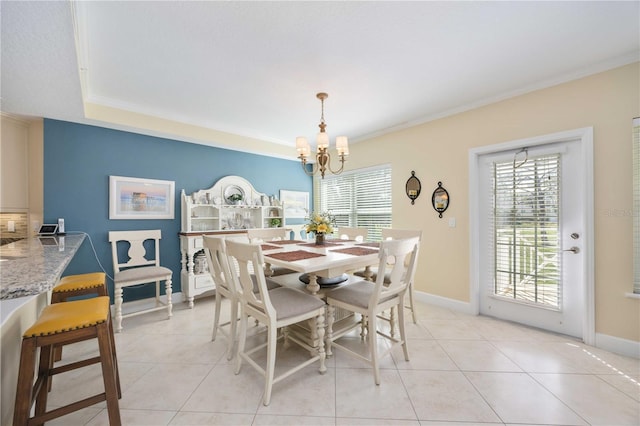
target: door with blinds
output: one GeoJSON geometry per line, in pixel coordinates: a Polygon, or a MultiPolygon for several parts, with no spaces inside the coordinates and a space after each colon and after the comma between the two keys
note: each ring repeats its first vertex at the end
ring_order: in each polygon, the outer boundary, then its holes
{"type": "Polygon", "coordinates": [[[583,233],[584,227],[582,210],[584,194],[580,170],[581,154],[579,140],[565,141],[515,149],[481,156],[478,165],[481,200],[479,204],[480,243],[479,269],[480,313],[576,337],[582,337],[584,316],[583,233]]]}

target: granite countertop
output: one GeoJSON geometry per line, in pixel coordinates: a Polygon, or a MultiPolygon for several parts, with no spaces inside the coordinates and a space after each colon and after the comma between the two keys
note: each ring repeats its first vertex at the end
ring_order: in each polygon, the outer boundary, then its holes
{"type": "Polygon", "coordinates": [[[35,237],[23,239],[0,247],[0,300],[12,299],[26,296],[35,295],[51,290],[85,239],[85,234],[68,234],[64,236],[48,237],[35,237]]]}

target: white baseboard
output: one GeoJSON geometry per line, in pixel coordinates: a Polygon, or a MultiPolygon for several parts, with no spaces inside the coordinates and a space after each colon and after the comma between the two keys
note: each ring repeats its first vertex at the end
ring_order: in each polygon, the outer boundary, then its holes
{"type": "Polygon", "coordinates": [[[470,303],[431,294],[419,291],[415,291],[414,296],[416,300],[425,303],[431,304],[436,306],[453,310],[459,312],[471,315],[477,314],[470,303]]]}
{"type": "Polygon", "coordinates": [[[596,333],[595,346],[608,351],[633,358],[640,359],[640,342],[620,338],[599,333],[596,333]]]}

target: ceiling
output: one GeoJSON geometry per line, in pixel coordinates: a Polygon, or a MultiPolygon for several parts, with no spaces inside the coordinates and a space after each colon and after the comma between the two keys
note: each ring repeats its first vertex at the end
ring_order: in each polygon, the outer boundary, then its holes
{"type": "Polygon", "coordinates": [[[321,113],[317,92],[328,92],[324,113],[330,138],[345,134],[353,142],[640,60],[640,2],[286,2],[187,2],[159,1],[23,2],[1,1],[1,111],[17,115],[51,118],[159,135],[169,126],[147,126],[148,120],[117,120],[112,117],[138,114],[157,123],[187,125],[216,132],[171,133],[172,138],[224,147],[225,133],[293,147],[297,135],[314,140],[321,113]],[[110,114],[95,112],[107,108],[110,114]]]}

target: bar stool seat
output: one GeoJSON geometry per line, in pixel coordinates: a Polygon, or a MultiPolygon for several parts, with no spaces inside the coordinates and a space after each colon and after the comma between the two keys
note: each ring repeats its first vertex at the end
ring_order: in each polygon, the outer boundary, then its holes
{"type": "Polygon", "coordinates": [[[106,400],[110,425],[121,425],[118,400],[121,396],[121,392],[111,317],[109,297],[100,296],[95,298],[53,304],[46,306],[34,324],[23,333],[13,422],[14,426],[32,424],[40,424],[106,400]],[[104,392],[50,411],[46,410],[48,391],[52,376],[91,365],[101,363],[104,386],[104,392]],[[53,348],[58,345],[70,344],[94,338],[98,341],[99,356],[70,363],[53,368],[53,348]],[[35,402],[34,416],[30,417],[31,408],[35,402]],[[36,355],[40,347],[40,356],[36,366],[36,355]]]}
{"type": "Polygon", "coordinates": [[[93,273],[78,274],[62,277],[57,285],[52,289],[51,304],[66,301],[70,298],[83,295],[96,294],[100,296],[108,296],[106,285],[106,274],[103,272],[91,272],[93,273]]]}

